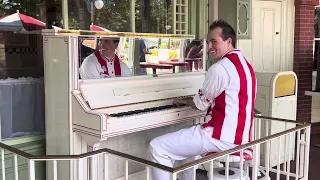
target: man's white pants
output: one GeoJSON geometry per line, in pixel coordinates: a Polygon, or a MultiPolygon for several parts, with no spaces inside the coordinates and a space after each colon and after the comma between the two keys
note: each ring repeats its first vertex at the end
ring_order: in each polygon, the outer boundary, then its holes
{"type": "MultiPolygon", "coordinates": [[[[190,128],[183,129],[176,132],[163,135],[154,139],[150,142],[149,151],[149,158],[154,162],[170,167],[172,167],[176,160],[183,161],[178,164],[184,164],[195,160],[196,156],[201,155],[208,152],[218,152],[227,150],[236,147],[237,145],[230,143],[223,142],[213,138],[212,137],[213,128],[204,128],[200,125],[197,125],[190,128]]],[[[151,168],[151,180],[170,180],[170,174],[157,168],[151,168]]],[[[178,180],[191,180],[193,175],[193,168],[181,172],[181,179],[178,180]]]]}

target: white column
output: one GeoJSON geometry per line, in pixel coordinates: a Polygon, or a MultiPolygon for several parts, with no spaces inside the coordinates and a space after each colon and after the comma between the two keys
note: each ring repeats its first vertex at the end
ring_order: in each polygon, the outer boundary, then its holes
{"type": "Polygon", "coordinates": [[[135,0],[130,0],[130,24],[131,32],[135,32],[135,26],[136,28],[135,23],[135,0]]]}
{"type": "Polygon", "coordinates": [[[172,3],[172,33],[175,34],[176,34],[176,0],[173,0],[172,3]]]}
{"type": "Polygon", "coordinates": [[[63,29],[69,29],[68,24],[68,0],[61,0],[62,8],[62,15],[63,25],[63,29]]]}

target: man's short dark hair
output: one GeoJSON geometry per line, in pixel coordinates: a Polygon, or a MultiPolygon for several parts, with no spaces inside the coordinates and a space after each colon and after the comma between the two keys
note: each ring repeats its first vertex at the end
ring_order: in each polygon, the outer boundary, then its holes
{"type": "Polygon", "coordinates": [[[236,34],[234,30],[231,25],[226,22],[227,21],[221,20],[217,20],[215,21],[211,24],[209,28],[209,32],[214,29],[216,28],[220,28],[222,29],[221,38],[225,41],[230,38],[232,39],[232,44],[235,49],[236,45],[236,34]]]}
{"type": "Polygon", "coordinates": [[[113,38],[112,41],[113,39],[113,43],[119,43],[120,39],[121,38],[113,38]]]}
{"type": "Polygon", "coordinates": [[[112,40],[114,44],[115,43],[119,43],[120,39],[121,38],[102,38],[98,41],[108,40],[112,40]]]}

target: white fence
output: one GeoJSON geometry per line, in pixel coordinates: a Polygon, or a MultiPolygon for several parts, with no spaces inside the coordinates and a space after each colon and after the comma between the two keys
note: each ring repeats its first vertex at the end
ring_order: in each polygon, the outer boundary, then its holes
{"type": "MultiPolygon", "coordinates": [[[[165,166],[134,156],[109,149],[103,149],[79,155],[57,155],[35,156],[21,151],[1,143],[0,142],[2,172],[5,172],[5,168],[4,151],[12,152],[14,159],[14,179],[18,180],[18,156],[25,158],[28,162],[29,180],[35,180],[35,162],[40,161],[45,161],[52,164],[52,177],[50,179],[58,180],[58,161],[71,161],[77,170],[73,177],[78,180],[83,180],[87,179],[94,180],[98,177],[100,179],[109,180],[109,167],[108,160],[111,156],[115,156],[126,159],[123,170],[124,177],[121,179],[145,179],[149,180],[150,167],[158,168],[170,173],[172,180],[176,180],[178,173],[191,168],[195,172],[198,167],[207,167],[209,180],[228,179],[234,179],[234,176],[238,176],[238,179],[251,179],[255,180],[260,179],[275,179],[279,180],[284,178],[288,180],[293,178],[307,180],[308,178],[310,135],[311,124],[297,123],[294,121],[260,116],[256,116],[254,122],[252,132],[252,141],[247,144],[239,146],[230,150],[212,154],[183,165],[174,168],[165,166]],[[129,175],[129,162],[133,162],[141,164],[145,166],[145,170],[139,173],[139,176],[129,175]],[[94,163],[96,158],[103,159],[103,172],[97,176],[94,163]],[[276,123],[277,130],[270,129],[270,123],[276,123]],[[250,159],[248,155],[252,150],[254,158],[250,159]],[[85,163],[88,163],[88,170],[83,168],[85,163]],[[88,175],[83,175],[85,170],[88,175]]],[[[6,173],[2,173],[2,180],[6,180],[6,173]]],[[[196,180],[195,173],[192,180],[196,180]]]]}

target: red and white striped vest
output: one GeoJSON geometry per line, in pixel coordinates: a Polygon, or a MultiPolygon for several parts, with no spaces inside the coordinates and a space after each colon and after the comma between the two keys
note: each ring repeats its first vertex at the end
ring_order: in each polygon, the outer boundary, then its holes
{"type": "Polygon", "coordinates": [[[208,127],[212,127],[214,128],[212,137],[222,141],[239,145],[244,144],[250,141],[251,129],[254,113],[254,107],[256,95],[256,77],[252,67],[243,56],[239,50],[233,50],[224,56],[218,63],[224,66],[230,76],[230,84],[219,96],[214,99],[211,110],[211,120],[203,125],[204,128],[208,127]]]}

